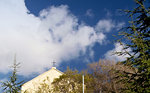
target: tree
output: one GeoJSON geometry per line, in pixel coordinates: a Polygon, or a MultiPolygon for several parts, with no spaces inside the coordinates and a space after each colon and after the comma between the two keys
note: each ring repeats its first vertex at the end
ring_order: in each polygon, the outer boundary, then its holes
{"type": "Polygon", "coordinates": [[[136,71],[134,72],[136,73],[124,73],[124,81],[126,81],[126,85],[128,88],[124,89],[127,91],[125,92],[136,93],[134,92],[142,93],[146,93],[150,92],[150,6],[148,6],[149,4],[146,3],[146,0],[135,0],[136,4],[137,2],[137,7],[132,10],[125,10],[125,11],[129,16],[130,19],[131,17],[131,21],[129,22],[129,26],[125,28],[125,31],[123,31],[119,34],[123,36],[123,38],[119,40],[117,41],[119,41],[121,45],[123,45],[125,51],[120,52],[115,52],[119,55],[123,55],[126,54],[130,56],[124,61],[123,60],[124,65],[129,66],[136,71]],[[129,49],[130,47],[131,51],[127,51],[125,50],[129,49]]]}
{"type": "Polygon", "coordinates": [[[60,78],[55,79],[52,84],[53,86],[53,91],[57,93],[62,93],[60,92],[65,93],[81,93],[79,91],[83,90],[82,89],[82,77],[80,74],[79,75],[77,70],[73,71],[68,68],[66,72],[61,76],[60,77],[60,78]]]}
{"type": "Polygon", "coordinates": [[[51,84],[49,80],[49,77],[45,78],[47,79],[44,79],[42,83],[40,83],[37,87],[36,86],[34,90],[28,89],[24,91],[21,92],[25,93],[33,93],[31,92],[38,93],[54,93],[52,91],[51,84]]]}
{"type": "Polygon", "coordinates": [[[94,93],[101,93],[99,92],[108,93],[118,93],[122,92],[119,90],[123,87],[124,87],[122,83],[122,82],[117,83],[118,79],[116,81],[116,78],[114,77],[118,76],[118,72],[116,72],[116,69],[119,68],[119,64],[118,66],[114,61],[104,60],[99,60],[99,62],[94,62],[90,64],[88,64],[88,69],[89,73],[93,76],[93,80],[92,85],[94,85],[93,89],[94,91],[94,93]]]}
{"type": "MultiPolygon", "coordinates": [[[[47,80],[44,80],[43,83],[41,83],[37,90],[36,89],[35,93],[52,93],[52,90],[50,86],[51,86],[48,82],[48,81],[49,80],[47,76],[47,80]],[[47,81],[47,82],[46,83],[46,81],[47,81]]],[[[30,93],[30,92],[29,91],[29,93],[30,93]]]]}
{"type": "Polygon", "coordinates": [[[105,90],[103,89],[110,90],[108,88],[110,87],[106,85],[108,84],[105,83],[108,83],[108,73],[110,69],[107,68],[109,67],[105,65],[107,65],[106,62],[107,61],[104,61],[100,60],[99,62],[95,62],[88,65],[90,67],[88,68],[90,72],[94,78],[94,82],[92,83],[95,83],[94,91],[95,93],[99,93],[103,91],[104,93],[105,90]]]}
{"type": "Polygon", "coordinates": [[[53,81],[52,86],[53,84],[53,92],[56,93],[82,93],[82,75],[84,74],[85,89],[85,93],[92,93],[93,89],[92,91],[94,85],[92,85],[93,79],[91,75],[87,73],[85,72],[87,71],[82,71],[80,74],[77,70],[73,71],[72,70],[68,68],[63,75],[53,81]]]}
{"type": "Polygon", "coordinates": [[[131,73],[135,74],[137,70],[135,68],[131,68],[131,66],[126,65],[121,62],[117,62],[116,64],[112,66],[110,71],[109,72],[110,75],[109,75],[111,78],[110,83],[112,87],[113,92],[116,93],[126,93],[128,92],[124,90],[128,88],[126,85],[127,84],[126,80],[127,80],[129,76],[132,76],[126,73],[131,73]]]}
{"type": "Polygon", "coordinates": [[[23,81],[20,81],[19,83],[17,75],[17,70],[20,64],[16,62],[16,57],[15,55],[14,63],[12,67],[13,69],[12,75],[9,77],[10,80],[4,82],[0,82],[1,84],[2,89],[3,87],[3,93],[20,93],[21,89],[21,85],[23,84],[23,81]]]}

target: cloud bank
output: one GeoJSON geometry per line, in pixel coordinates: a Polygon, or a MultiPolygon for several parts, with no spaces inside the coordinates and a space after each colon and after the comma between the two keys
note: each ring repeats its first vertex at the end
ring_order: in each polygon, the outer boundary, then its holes
{"type": "MultiPolygon", "coordinates": [[[[114,44],[115,48],[111,50],[110,50],[105,54],[105,58],[111,60],[116,61],[117,62],[126,60],[129,56],[130,58],[130,56],[126,54],[118,56],[118,55],[114,53],[116,52],[124,52],[126,51],[122,49],[125,47],[123,47],[124,45],[125,44],[121,45],[119,44],[121,43],[116,43],[114,44]]],[[[130,48],[129,48],[125,50],[130,53],[130,54],[134,54],[132,53],[130,48]]]]}
{"type": "Polygon", "coordinates": [[[69,10],[67,5],[56,6],[52,6],[47,9],[41,10],[38,17],[37,17],[30,13],[30,11],[26,8],[24,0],[0,0],[0,52],[0,72],[5,73],[9,72],[9,66],[14,63],[13,62],[14,56],[16,53],[17,57],[17,61],[21,63],[21,66],[19,74],[22,75],[26,75],[26,76],[31,74],[34,72],[40,72],[44,71],[44,68],[50,68],[52,64],[50,63],[54,60],[56,60],[58,65],[63,61],[69,60],[75,58],[77,58],[81,53],[84,55],[89,47],[95,46],[93,45],[98,41],[101,45],[106,38],[106,34],[105,36],[104,32],[109,32],[113,28],[114,28],[113,22],[110,20],[106,20],[104,19],[99,21],[95,27],[93,27],[83,24],[79,24],[78,22],[78,18],[74,15],[69,10]]]}

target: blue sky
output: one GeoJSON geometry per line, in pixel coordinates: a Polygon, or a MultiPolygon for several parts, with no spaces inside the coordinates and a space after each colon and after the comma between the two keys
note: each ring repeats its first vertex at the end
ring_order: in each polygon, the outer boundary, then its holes
{"type": "Polygon", "coordinates": [[[0,31],[0,52],[0,80],[6,80],[11,71],[10,67],[13,63],[14,55],[17,54],[17,61],[21,63],[21,66],[18,73],[22,79],[29,80],[35,76],[51,68],[53,60],[57,62],[57,68],[63,72],[68,66],[73,69],[77,69],[80,70],[85,69],[87,64],[89,63],[98,61],[100,59],[106,59],[111,60],[120,61],[124,60],[127,56],[123,56],[119,57],[111,54],[115,51],[121,51],[122,47],[118,43],[114,42],[117,38],[112,35],[117,35],[120,28],[128,25],[128,18],[118,11],[121,9],[131,9],[136,6],[133,0],[18,0],[0,0],[0,21],[1,19],[0,26],[1,24],[0,31]]]}

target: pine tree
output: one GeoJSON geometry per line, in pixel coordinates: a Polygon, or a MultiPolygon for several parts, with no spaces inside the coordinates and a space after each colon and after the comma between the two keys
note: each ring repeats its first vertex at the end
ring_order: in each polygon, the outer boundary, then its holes
{"type": "Polygon", "coordinates": [[[12,75],[10,76],[8,81],[2,82],[0,82],[1,84],[2,89],[3,87],[3,93],[20,93],[21,89],[21,85],[23,84],[23,81],[18,82],[17,69],[19,66],[21,64],[16,62],[16,57],[15,55],[14,63],[12,67],[13,69],[12,75]]]}
{"type": "Polygon", "coordinates": [[[122,46],[123,44],[124,46],[124,52],[117,52],[117,54],[122,55],[127,54],[131,57],[129,57],[124,61],[123,62],[124,64],[129,66],[136,71],[133,73],[127,73],[125,72],[123,76],[125,77],[126,85],[129,87],[126,89],[126,92],[133,93],[149,93],[150,91],[150,6],[147,5],[150,5],[146,0],[135,0],[138,6],[132,10],[125,10],[125,11],[129,16],[130,19],[131,17],[131,21],[129,21],[129,25],[126,29],[125,27],[125,31],[120,32],[120,36],[121,34],[123,37],[122,39],[118,40],[122,46]],[[130,51],[125,51],[130,48],[132,50],[130,51]]]}

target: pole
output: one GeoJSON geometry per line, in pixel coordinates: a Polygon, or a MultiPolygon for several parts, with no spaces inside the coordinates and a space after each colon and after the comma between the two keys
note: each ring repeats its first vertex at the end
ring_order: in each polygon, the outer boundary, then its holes
{"type": "Polygon", "coordinates": [[[83,93],[84,93],[84,75],[82,75],[83,83],[83,93]]]}

